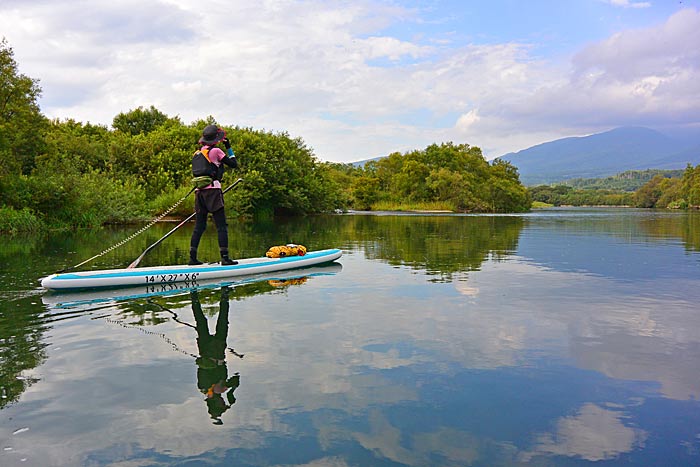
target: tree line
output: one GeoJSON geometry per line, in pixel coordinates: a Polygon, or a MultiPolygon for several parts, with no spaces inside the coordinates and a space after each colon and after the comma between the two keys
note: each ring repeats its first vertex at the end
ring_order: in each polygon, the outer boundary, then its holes
{"type": "MultiPolygon", "coordinates": [[[[605,188],[577,188],[567,184],[530,187],[529,191],[533,201],[556,206],[566,205],[577,206],[592,206],[597,205],[620,206],[629,206],[647,208],[700,209],[700,165],[694,167],[689,164],[685,170],[671,171],[630,171],[619,175],[632,180],[643,178],[649,180],[634,191],[605,188]]],[[[601,183],[605,187],[606,180],[614,183],[619,177],[602,179],[601,183]]],[[[595,186],[589,182],[589,186],[595,186]]]]}
{"type": "Polygon", "coordinates": [[[563,184],[579,189],[599,189],[632,192],[637,190],[657,175],[661,175],[666,178],[680,178],[683,174],[683,169],[647,169],[645,170],[629,170],[609,177],[593,178],[578,178],[566,180],[563,184]]]}
{"type": "Polygon", "coordinates": [[[700,208],[700,165],[694,167],[689,164],[683,173],[682,177],[667,178],[661,175],[656,176],[635,192],[635,203],[638,207],[661,208],[677,208],[684,209],[693,208],[695,209],[700,208]]]}
{"type": "Polygon", "coordinates": [[[534,203],[541,203],[545,205],[558,206],[634,206],[634,193],[617,190],[594,188],[581,189],[561,184],[563,185],[541,185],[528,188],[534,203]]]}
{"type": "MultiPolygon", "coordinates": [[[[184,198],[184,202],[172,211],[172,215],[189,214],[193,208],[193,196],[185,198],[191,187],[191,159],[204,126],[217,122],[211,115],[188,124],[153,107],[132,109],[114,116],[111,127],[65,119],[50,119],[43,115],[37,103],[42,91],[37,81],[20,73],[11,48],[3,38],[0,47],[0,231],[20,232],[51,228],[72,228],[141,221],[165,211],[184,198]]],[[[396,153],[363,167],[319,161],[301,138],[295,138],[284,132],[276,133],[235,126],[220,125],[226,130],[242,168],[237,173],[227,175],[223,185],[241,176],[245,181],[227,195],[227,208],[232,216],[251,216],[302,215],[338,210],[418,207],[480,212],[507,212],[528,210],[530,205],[529,194],[519,180],[517,169],[507,162],[487,162],[477,147],[444,143],[403,154],[396,153]]]]}

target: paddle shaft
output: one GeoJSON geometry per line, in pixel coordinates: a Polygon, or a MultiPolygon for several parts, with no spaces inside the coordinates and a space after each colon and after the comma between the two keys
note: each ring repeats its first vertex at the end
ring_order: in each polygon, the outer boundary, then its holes
{"type": "MultiPolygon", "coordinates": [[[[126,268],[128,269],[135,268],[140,262],[146,254],[158,245],[177,230],[196,216],[196,212],[190,215],[167,233],[162,237],[151,245],[135,260],[126,268]]],[[[239,178],[232,184],[222,191],[226,193],[234,187],[244,179],[239,178]]]]}

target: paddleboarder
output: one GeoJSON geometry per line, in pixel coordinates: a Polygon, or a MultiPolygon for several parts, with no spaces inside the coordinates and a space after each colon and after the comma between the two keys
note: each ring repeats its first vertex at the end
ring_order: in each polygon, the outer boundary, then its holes
{"type": "Polygon", "coordinates": [[[193,158],[193,175],[198,178],[205,178],[205,185],[197,188],[195,192],[195,226],[191,237],[189,266],[203,264],[197,257],[197,251],[202,235],[206,228],[208,216],[210,212],[215,222],[222,265],[234,265],[238,262],[229,258],[228,243],[228,234],[221,180],[224,170],[224,164],[232,168],[237,168],[238,164],[225,131],[216,125],[207,125],[203,131],[198,143],[202,146],[193,158]],[[225,154],[217,145],[222,142],[226,150],[225,154]],[[211,177],[211,183],[206,184],[206,177],[211,177]]]}

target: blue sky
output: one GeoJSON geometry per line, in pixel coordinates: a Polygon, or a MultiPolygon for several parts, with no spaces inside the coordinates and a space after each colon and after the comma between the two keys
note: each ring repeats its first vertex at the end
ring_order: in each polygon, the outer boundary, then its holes
{"type": "Polygon", "coordinates": [[[620,126],[639,125],[667,131],[700,129],[700,0],[664,1],[607,0],[375,1],[264,0],[257,2],[212,0],[204,4],[194,0],[123,0],[117,1],[4,0],[0,5],[0,35],[6,38],[23,73],[40,80],[43,92],[40,104],[46,115],[108,125],[117,113],[151,105],[186,122],[212,115],[222,124],[285,132],[303,138],[321,160],[348,162],[426,147],[447,140],[481,147],[488,159],[554,139],[589,134],[620,126]]]}
{"type": "MultiPolygon", "coordinates": [[[[501,43],[511,41],[534,44],[548,51],[573,51],[585,43],[604,39],[621,30],[654,26],[683,7],[682,2],[667,1],[663,2],[621,2],[615,3],[602,0],[540,0],[526,2],[515,0],[493,0],[488,2],[469,1],[401,2],[406,6],[424,12],[420,15],[425,24],[423,31],[432,35],[453,35],[460,38],[463,46],[469,43],[501,43]]],[[[395,31],[386,31],[409,39],[418,29],[398,26],[395,31]]]]}

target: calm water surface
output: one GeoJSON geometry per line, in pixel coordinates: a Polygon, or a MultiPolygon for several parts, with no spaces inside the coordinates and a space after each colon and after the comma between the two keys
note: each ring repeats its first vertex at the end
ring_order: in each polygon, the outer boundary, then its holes
{"type": "MultiPolygon", "coordinates": [[[[203,284],[198,289],[138,288],[101,293],[55,294],[38,289],[37,278],[89,258],[137,230],[134,226],[40,238],[3,238],[0,250],[0,466],[203,465],[272,466],[700,466],[700,215],[693,213],[606,209],[553,209],[515,216],[343,215],[255,225],[231,225],[231,250],[242,256],[261,256],[269,246],[297,241],[313,250],[338,246],[346,252],[337,265],[238,281],[227,286],[203,284]]],[[[88,264],[91,268],[124,267],[173,226],[159,224],[140,237],[88,264]]],[[[192,226],[186,226],[148,255],[141,265],[184,263],[192,226]]],[[[203,259],[216,260],[215,229],[210,225],[201,247],[203,259]]]]}

